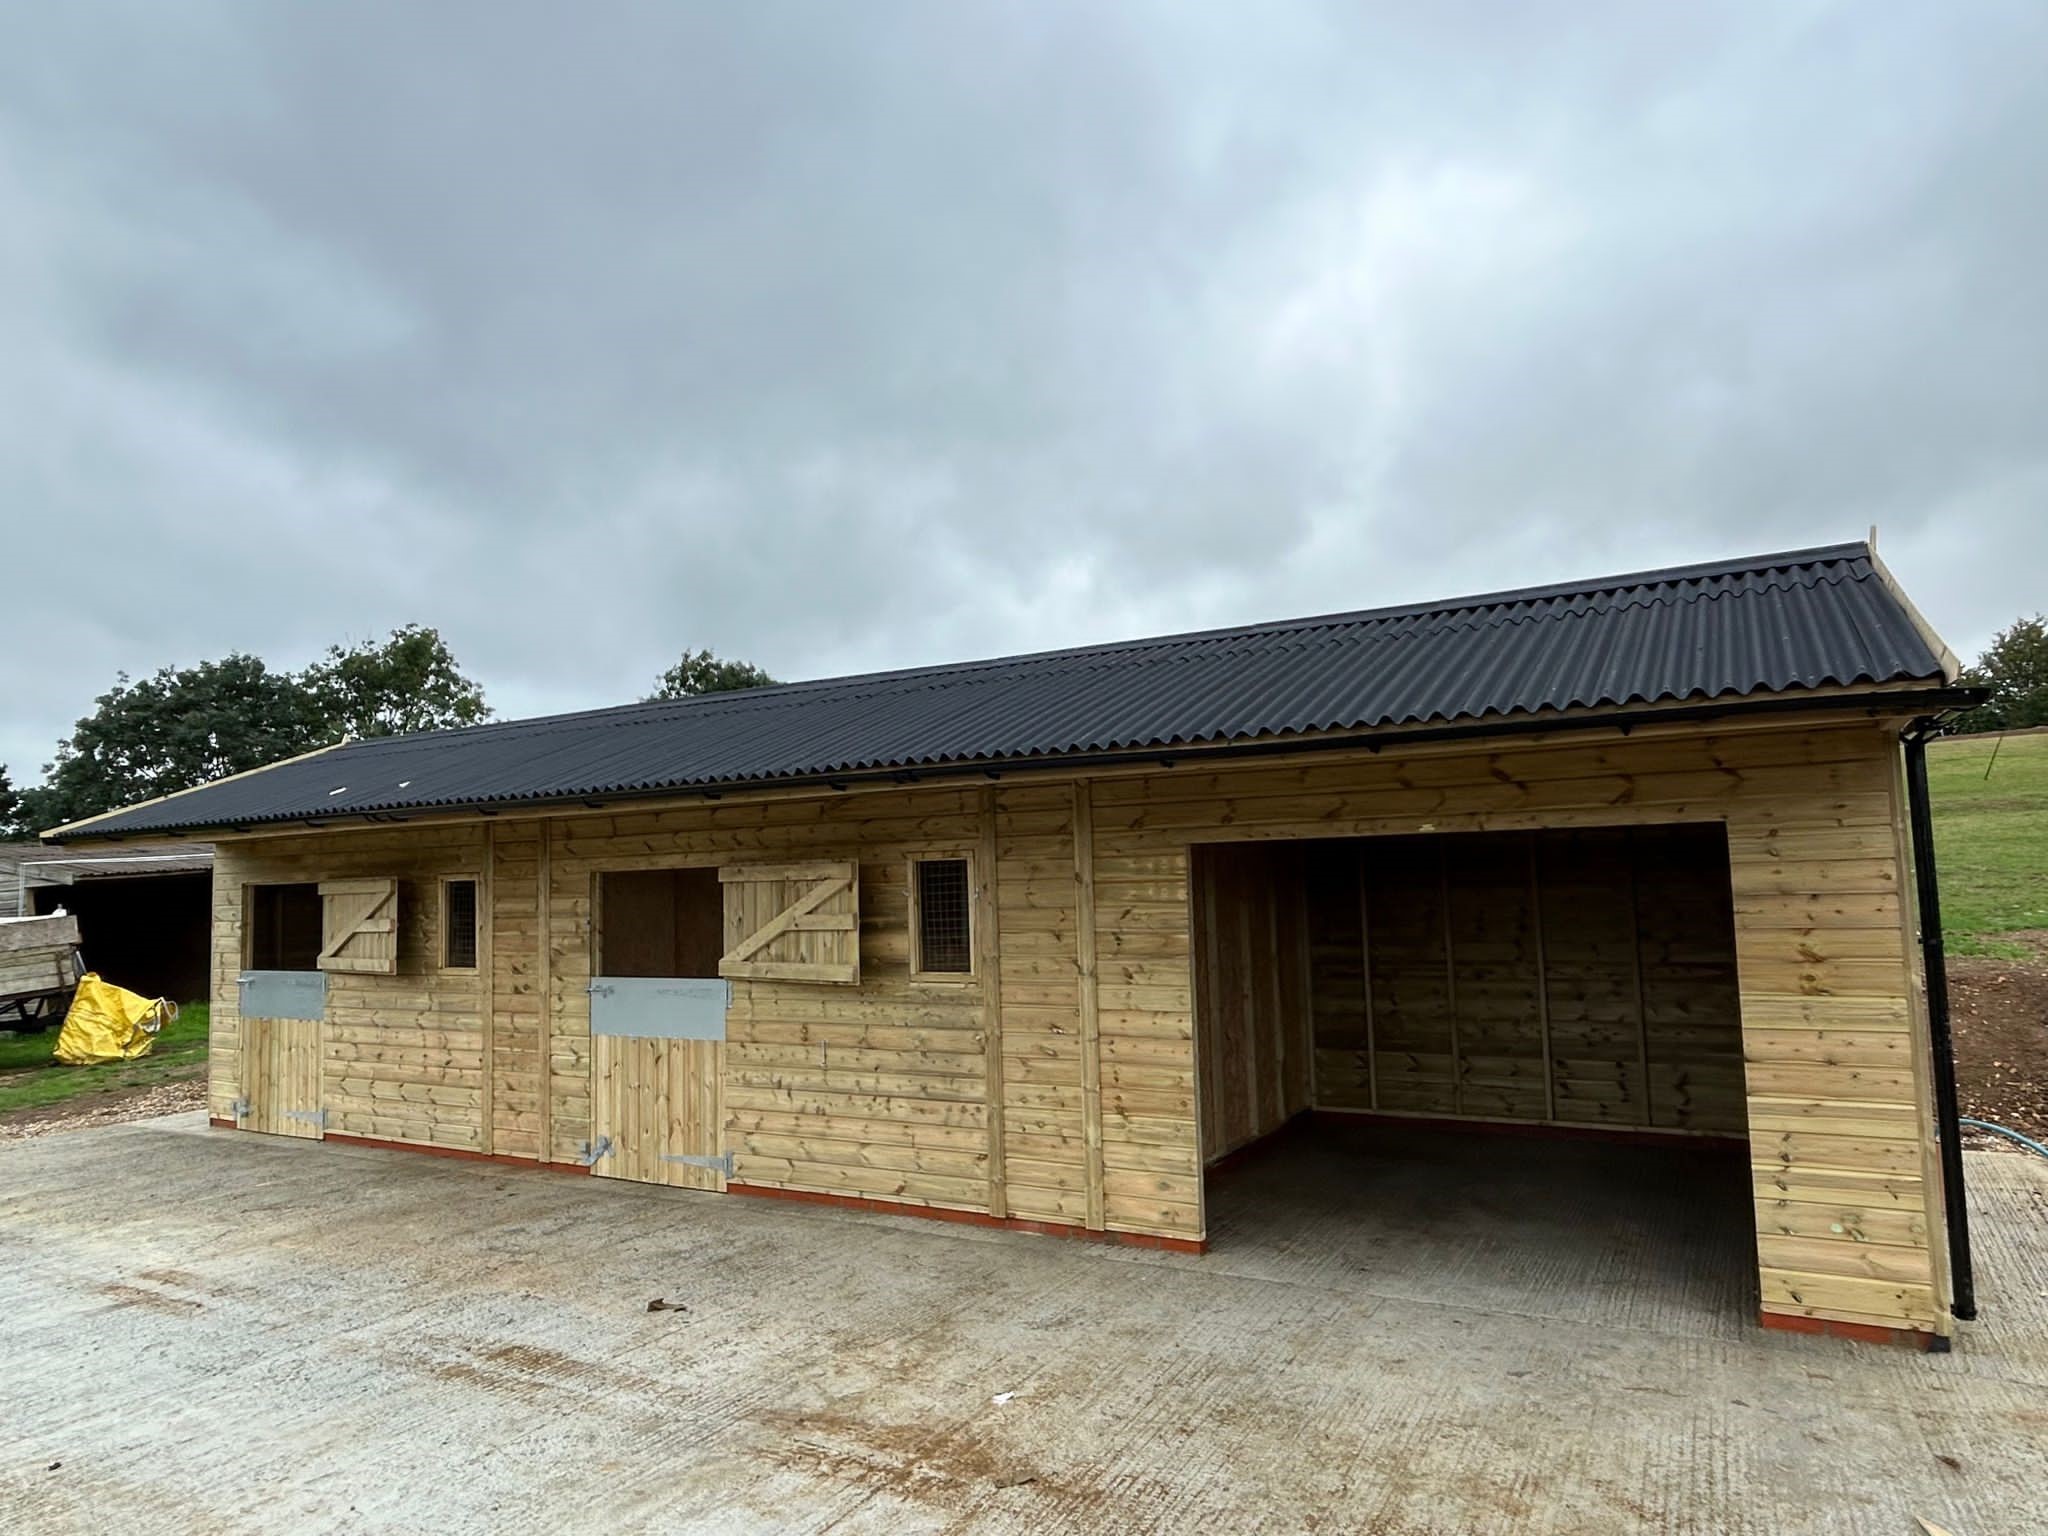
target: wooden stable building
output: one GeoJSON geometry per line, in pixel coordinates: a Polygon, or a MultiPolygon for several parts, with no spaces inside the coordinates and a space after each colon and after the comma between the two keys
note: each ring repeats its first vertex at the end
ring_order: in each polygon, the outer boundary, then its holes
{"type": "Polygon", "coordinates": [[[1912,774],[1920,735],[1959,695],[1954,660],[1862,544],[1482,598],[357,742],[58,830],[59,842],[202,835],[216,845],[211,1113],[219,1124],[280,1135],[403,1144],[700,1190],[816,1198],[1201,1250],[1206,1168],[1308,1113],[1613,1134],[1621,1156],[1644,1137],[1741,1139],[1753,1170],[1759,1308],[1766,1323],[1941,1342],[1970,1305],[1942,1001],[1925,987],[1912,774]]]}

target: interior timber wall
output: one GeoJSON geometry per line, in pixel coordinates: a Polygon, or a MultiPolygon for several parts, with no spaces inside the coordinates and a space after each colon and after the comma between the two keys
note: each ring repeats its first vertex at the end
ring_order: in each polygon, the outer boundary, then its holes
{"type": "MultiPolygon", "coordinates": [[[[1280,972],[1261,989],[1278,999],[1304,984],[1313,1021],[1314,1072],[1301,1100],[1317,1107],[1544,1123],[1649,1127],[1741,1134],[1745,1131],[1742,1038],[1728,858],[1721,825],[1700,823],[1627,828],[1396,837],[1302,844],[1266,860],[1284,911],[1300,910],[1308,925],[1306,956],[1288,940],[1254,953],[1255,969],[1280,972]]],[[[1205,1081],[1231,1069],[1209,1052],[1205,1081]]]]}
{"type": "MultiPolygon", "coordinates": [[[[1776,1311],[1892,1326],[1946,1328],[1940,1213],[1905,856],[1896,737],[1878,725],[1768,728],[1527,742],[1491,751],[1443,746],[1305,757],[1290,764],[1186,765],[1065,783],[1023,775],[1000,783],[703,803],[223,840],[216,845],[213,1112],[224,1117],[238,1093],[233,981],[241,963],[241,892],[245,882],[395,874],[402,882],[399,975],[332,976],[322,1072],[331,1131],[573,1162],[590,1136],[589,933],[594,876],[603,869],[807,858],[856,860],[862,897],[860,983],[736,982],[728,1025],[725,1140],[739,1185],[851,1195],[1166,1237],[1203,1236],[1199,1098],[1239,1104],[1249,1124],[1299,1101],[1299,1078],[1209,1083],[1195,1041],[1189,866],[1196,845],[1467,831],[1566,829],[1697,820],[1727,827],[1764,1306],[1776,1311]],[[977,893],[977,974],[956,981],[913,980],[908,971],[907,858],[914,852],[969,855],[977,893]],[[485,920],[477,972],[438,971],[436,880],[448,874],[479,877],[485,920]]],[[[1279,945],[1285,912],[1248,891],[1218,928],[1279,945]]],[[[1533,1101],[1521,1073],[1471,1073],[1464,1091],[1533,1101]]],[[[1316,1009],[1341,999],[1345,982],[1334,974],[1316,1009]]]]}
{"type": "MultiPolygon", "coordinates": [[[[1306,850],[1247,843],[1229,847],[1198,847],[1191,852],[1195,1013],[1199,1043],[1203,1157],[1209,1163],[1269,1133],[1314,1103],[1313,1074],[1316,1035],[1310,1026],[1316,979],[1310,948],[1312,926],[1327,922],[1329,911],[1311,904],[1306,850]]],[[[1356,876],[1351,884],[1355,943],[1356,876]]]]}

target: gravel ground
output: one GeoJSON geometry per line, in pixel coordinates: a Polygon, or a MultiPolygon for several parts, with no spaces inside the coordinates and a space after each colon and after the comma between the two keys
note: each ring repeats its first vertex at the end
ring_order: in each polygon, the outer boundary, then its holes
{"type": "Polygon", "coordinates": [[[49,1106],[17,1111],[0,1119],[0,1142],[24,1140],[59,1132],[147,1119],[206,1107],[206,1084],[203,1076],[144,1089],[93,1095],[49,1106]]]}

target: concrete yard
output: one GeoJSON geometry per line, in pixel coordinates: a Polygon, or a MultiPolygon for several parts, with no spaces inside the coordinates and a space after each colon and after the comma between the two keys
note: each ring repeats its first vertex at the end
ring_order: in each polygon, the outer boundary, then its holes
{"type": "Polygon", "coordinates": [[[0,1146],[0,1528],[9,1531],[1124,1531],[1916,1533],[1916,1514],[1963,1536],[2048,1530],[2048,1163],[2013,1153],[1970,1154],[1983,1316],[1946,1356],[1758,1330],[1740,1165],[1712,1155],[1490,1137],[1308,1136],[1226,1174],[1211,1192],[1212,1253],[1195,1257],[207,1129],[189,1114],[0,1146]]]}

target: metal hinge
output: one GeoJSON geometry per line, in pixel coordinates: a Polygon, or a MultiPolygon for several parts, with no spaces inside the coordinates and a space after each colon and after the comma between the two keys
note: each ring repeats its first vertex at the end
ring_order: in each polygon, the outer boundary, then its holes
{"type": "Polygon", "coordinates": [[[250,1101],[245,1098],[236,1098],[230,1105],[232,1117],[239,1122],[249,1114],[251,1107],[250,1101]]]}
{"type": "Polygon", "coordinates": [[[587,985],[586,990],[589,995],[597,997],[609,997],[614,995],[617,990],[614,986],[596,981],[592,981],[587,985]]]}
{"type": "Polygon", "coordinates": [[[706,1168],[718,1171],[728,1179],[733,1177],[734,1167],[732,1154],[728,1152],[717,1156],[709,1156],[685,1154],[664,1154],[660,1159],[664,1162],[706,1168]]]}
{"type": "Polygon", "coordinates": [[[612,1140],[607,1136],[600,1136],[594,1145],[586,1141],[579,1149],[579,1159],[584,1166],[593,1166],[612,1151],[612,1140]]]}
{"type": "Polygon", "coordinates": [[[327,1111],[323,1108],[318,1110],[304,1111],[287,1110],[282,1112],[283,1118],[313,1124],[324,1131],[327,1121],[327,1111]]]}

